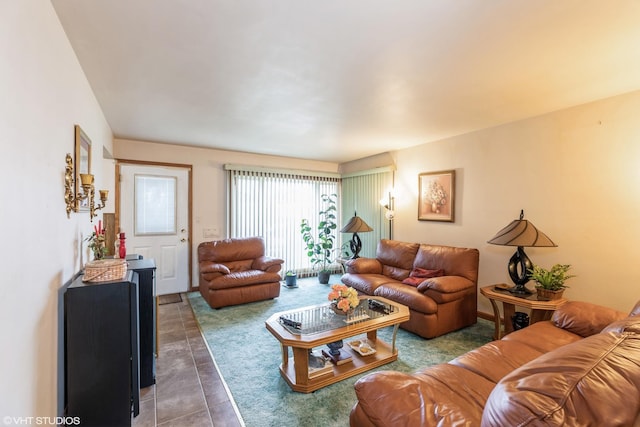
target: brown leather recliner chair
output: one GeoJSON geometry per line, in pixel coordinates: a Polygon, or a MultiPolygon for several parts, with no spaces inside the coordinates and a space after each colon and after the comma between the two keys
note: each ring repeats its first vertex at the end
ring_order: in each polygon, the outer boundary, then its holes
{"type": "Polygon", "coordinates": [[[250,237],[248,238],[235,238],[201,243],[198,247],[199,277],[199,289],[202,296],[212,308],[217,308],[279,297],[281,276],[277,273],[281,270],[283,260],[265,256],[264,240],[260,237],[250,237]]]}

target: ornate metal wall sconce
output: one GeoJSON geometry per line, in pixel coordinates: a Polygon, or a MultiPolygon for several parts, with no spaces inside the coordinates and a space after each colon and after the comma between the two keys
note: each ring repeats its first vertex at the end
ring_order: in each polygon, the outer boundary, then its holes
{"type": "Polygon", "coordinates": [[[75,184],[74,173],[74,163],[71,155],[67,153],[65,160],[65,198],[67,218],[70,218],[70,212],[78,212],[78,206],[80,201],[86,199],[89,195],[86,193],[74,193],[75,184]]]}
{"type": "Polygon", "coordinates": [[[95,189],[94,188],[94,175],[87,173],[83,173],[79,174],[82,192],[74,193],[75,184],[73,159],[71,155],[67,154],[65,160],[65,199],[67,216],[70,217],[70,213],[79,211],[80,202],[87,199],[91,223],[93,218],[97,216],[96,211],[104,208],[108,198],[108,190],[99,190],[101,204],[95,205],[94,198],[95,189]]]}

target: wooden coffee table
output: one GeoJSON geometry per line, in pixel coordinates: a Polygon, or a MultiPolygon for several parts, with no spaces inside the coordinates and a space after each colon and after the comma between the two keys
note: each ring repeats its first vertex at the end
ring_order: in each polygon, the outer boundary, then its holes
{"type": "Polygon", "coordinates": [[[341,322],[336,326],[335,322],[325,330],[314,331],[310,333],[300,333],[291,327],[287,327],[282,323],[281,318],[294,318],[302,312],[311,313],[317,310],[324,313],[325,304],[277,313],[273,315],[265,322],[265,326],[281,344],[282,356],[282,362],[280,366],[280,372],[282,376],[294,391],[308,393],[350,377],[396,360],[399,352],[395,346],[396,333],[401,322],[409,321],[409,309],[405,306],[380,297],[361,297],[361,301],[368,306],[367,300],[374,300],[392,308],[391,312],[384,314],[377,312],[372,313],[370,318],[352,323],[341,322]],[[333,366],[333,371],[317,377],[309,378],[308,368],[309,360],[309,350],[337,341],[366,334],[366,338],[376,353],[362,356],[354,350],[350,349],[345,341],[343,350],[351,354],[351,361],[333,366]],[[389,326],[394,326],[392,342],[388,343],[377,337],[377,330],[389,326]],[[288,353],[291,346],[293,357],[288,353]]]}

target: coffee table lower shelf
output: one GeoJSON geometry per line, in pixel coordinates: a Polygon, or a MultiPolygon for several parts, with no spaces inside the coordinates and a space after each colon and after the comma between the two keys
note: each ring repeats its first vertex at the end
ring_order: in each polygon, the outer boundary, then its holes
{"type": "MultiPolygon", "coordinates": [[[[298,381],[296,378],[295,352],[305,353],[303,354],[298,354],[298,360],[308,360],[308,349],[304,348],[293,348],[294,353],[294,357],[287,357],[287,361],[280,365],[280,371],[282,376],[292,389],[297,392],[308,393],[312,392],[345,379],[391,362],[397,360],[398,356],[398,350],[393,348],[387,343],[380,339],[376,339],[375,344],[376,353],[366,356],[362,356],[350,349],[345,348],[352,356],[351,362],[333,366],[333,373],[329,373],[312,378],[308,378],[306,366],[301,364],[302,368],[298,374],[298,381]]],[[[288,348],[283,346],[283,354],[288,354],[288,348]]]]}

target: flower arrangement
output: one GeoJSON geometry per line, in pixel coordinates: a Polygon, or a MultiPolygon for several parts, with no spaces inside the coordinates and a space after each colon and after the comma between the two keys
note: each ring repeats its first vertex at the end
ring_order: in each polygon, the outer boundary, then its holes
{"type": "Polygon", "coordinates": [[[102,222],[100,220],[98,225],[94,227],[94,232],[85,239],[88,243],[89,241],[88,248],[92,250],[95,260],[103,259],[107,254],[107,249],[105,245],[106,238],[105,235],[105,230],[102,226],[102,222]]]}
{"type": "Polygon", "coordinates": [[[335,284],[331,286],[332,291],[328,294],[328,299],[333,302],[338,309],[346,313],[350,310],[358,306],[360,301],[358,297],[357,291],[353,288],[345,285],[339,284],[335,284]]]}
{"type": "Polygon", "coordinates": [[[441,184],[436,180],[430,181],[426,196],[426,200],[428,200],[434,206],[440,207],[445,205],[447,200],[447,196],[445,191],[441,184]]]}

